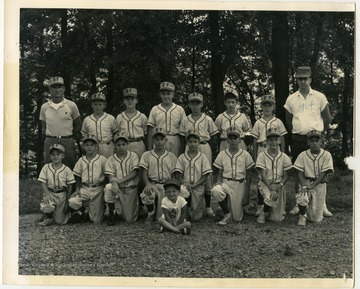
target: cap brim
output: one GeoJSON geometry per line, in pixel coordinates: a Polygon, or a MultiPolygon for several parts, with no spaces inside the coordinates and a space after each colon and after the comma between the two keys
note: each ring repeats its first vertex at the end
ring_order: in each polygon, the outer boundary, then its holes
{"type": "Polygon", "coordinates": [[[240,137],[240,134],[232,132],[230,133],[228,133],[227,136],[234,135],[238,137],[240,137]]]}
{"type": "Polygon", "coordinates": [[[60,82],[51,82],[53,83],[49,84],[49,86],[56,85],[54,84],[59,84],[64,86],[64,83],[60,82]]]}
{"type": "Polygon", "coordinates": [[[275,137],[279,137],[282,135],[273,133],[272,134],[268,134],[266,137],[266,138],[275,137]]]}
{"type": "Polygon", "coordinates": [[[261,104],[267,103],[274,104],[276,103],[274,101],[266,100],[267,101],[262,101],[261,104]]]}
{"type": "Polygon", "coordinates": [[[52,148],[48,151],[50,152],[54,150],[56,150],[60,152],[64,153],[66,152],[61,149],[57,148],[52,148]]]}
{"type": "Polygon", "coordinates": [[[123,98],[132,97],[136,98],[138,96],[134,94],[127,94],[123,96],[125,97],[123,98]]]}
{"type": "Polygon", "coordinates": [[[311,75],[305,74],[307,75],[303,74],[298,74],[300,75],[296,75],[295,78],[300,78],[307,77],[311,77],[311,75]]]}
{"type": "Polygon", "coordinates": [[[186,139],[190,138],[192,136],[198,138],[196,139],[200,139],[200,136],[197,134],[190,134],[186,136],[186,139]]]}
{"type": "Polygon", "coordinates": [[[96,140],[92,138],[85,138],[84,140],[83,138],[83,143],[87,141],[92,141],[96,143],[98,143],[97,140],[96,140]]]}
{"type": "Polygon", "coordinates": [[[196,102],[194,101],[199,102],[203,102],[203,100],[199,98],[191,98],[193,99],[189,100],[189,102],[196,102]]]}
{"type": "Polygon", "coordinates": [[[157,132],[153,134],[153,137],[157,136],[155,135],[160,135],[164,137],[166,137],[166,134],[159,132],[157,132]]]}

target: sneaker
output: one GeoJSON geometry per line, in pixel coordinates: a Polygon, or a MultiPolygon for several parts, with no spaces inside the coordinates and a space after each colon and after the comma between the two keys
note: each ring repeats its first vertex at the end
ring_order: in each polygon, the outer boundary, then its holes
{"type": "Polygon", "coordinates": [[[148,215],[146,219],[145,218],[145,223],[150,223],[154,221],[155,212],[151,212],[153,213],[151,214],[148,213],[148,215]]]}
{"type": "Polygon", "coordinates": [[[164,227],[162,226],[160,226],[159,232],[162,233],[165,231],[164,227]]]}
{"type": "Polygon", "coordinates": [[[115,224],[115,217],[113,213],[111,216],[110,214],[107,222],[108,227],[109,226],[114,226],[115,224]]]}
{"type": "Polygon", "coordinates": [[[326,217],[331,217],[334,215],[325,207],[324,206],[323,212],[323,216],[326,217]]]}
{"type": "Polygon", "coordinates": [[[40,222],[44,221],[44,220],[46,217],[43,213],[36,221],[36,222],[40,222]]]}
{"type": "Polygon", "coordinates": [[[302,215],[300,215],[298,223],[298,226],[306,226],[306,217],[302,215]]]}
{"type": "Polygon", "coordinates": [[[288,215],[287,214],[285,210],[284,210],[282,214],[284,216],[288,215]]]}
{"type": "Polygon", "coordinates": [[[213,218],[215,217],[215,214],[211,208],[209,207],[210,208],[206,208],[206,213],[208,217],[213,218]]]}
{"type": "Polygon", "coordinates": [[[184,235],[190,235],[190,230],[191,232],[190,228],[184,228],[179,231],[184,235]]]}
{"type": "Polygon", "coordinates": [[[38,224],[41,226],[48,226],[53,224],[54,222],[52,218],[51,219],[47,218],[45,219],[41,222],[38,224]]]}
{"type": "Polygon", "coordinates": [[[299,212],[299,208],[297,204],[296,204],[293,209],[288,213],[291,215],[297,215],[299,212]]]}
{"type": "Polygon", "coordinates": [[[229,214],[225,214],[222,220],[217,223],[219,225],[223,226],[227,225],[230,221],[231,217],[231,213],[227,213],[229,214]]]}
{"type": "Polygon", "coordinates": [[[265,213],[263,213],[259,215],[257,219],[257,223],[262,224],[266,223],[265,222],[265,220],[266,216],[265,213]]]}
{"type": "Polygon", "coordinates": [[[257,210],[255,213],[255,216],[259,216],[263,213],[263,209],[264,205],[258,205],[257,210]]]}

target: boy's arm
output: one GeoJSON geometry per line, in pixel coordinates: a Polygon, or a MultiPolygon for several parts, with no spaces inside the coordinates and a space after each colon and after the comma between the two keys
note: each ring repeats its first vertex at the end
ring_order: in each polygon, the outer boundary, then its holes
{"type": "Polygon", "coordinates": [[[51,196],[51,195],[49,191],[46,183],[41,182],[41,186],[44,196],[43,195],[43,200],[44,202],[48,202],[50,200],[51,196]]]}
{"type": "Polygon", "coordinates": [[[301,188],[307,188],[307,182],[305,178],[304,172],[300,171],[298,173],[299,184],[300,182],[301,188]]]}
{"type": "Polygon", "coordinates": [[[309,190],[310,189],[314,189],[319,183],[323,182],[327,174],[327,172],[321,172],[318,178],[316,178],[314,182],[310,183],[312,184],[307,186],[309,190]]]}
{"type": "Polygon", "coordinates": [[[253,137],[253,158],[256,162],[257,152],[257,142],[258,138],[253,137]]]}
{"type": "Polygon", "coordinates": [[[210,173],[203,175],[198,181],[193,183],[191,186],[193,188],[195,188],[205,183],[207,179],[207,177],[210,173]]]}
{"type": "Polygon", "coordinates": [[[78,194],[79,194],[81,186],[81,177],[75,175],[75,190],[71,195],[70,197],[73,197],[77,195],[78,194]]]}
{"type": "Polygon", "coordinates": [[[132,172],[123,178],[119,180],[117,180],[117,183],[120,184],[127,182],[131,180],[137,176],[138,170],[136,169],[135,168],[132,172]]]}
{"type": "Polygon", "coordinates": [[[144,192],[149,195],[151,194],[151,190],[153,190],[158,193],[159,193],[157,189],[150,181],[148,177],[148,171],[146,169],[142,168],[141,171],[142,178],[144,182],[145,185],[144,192]]]}
{"type": "Polygon", "coordinates": [[[214,186],[218,184],[221,184],[223,181],[223,170],[221,169],[219,169],[215,167],[213,167],[214,175],[216,175],[215,182],[214,186]]]}
{"type": "Polygon", "coordinates": [[[187,204],[185,204],[181,209],[180,216],[179,221],[178,219],[177,225],[179,225],[183,223],[186,218],[187,208],[187,204]]]}

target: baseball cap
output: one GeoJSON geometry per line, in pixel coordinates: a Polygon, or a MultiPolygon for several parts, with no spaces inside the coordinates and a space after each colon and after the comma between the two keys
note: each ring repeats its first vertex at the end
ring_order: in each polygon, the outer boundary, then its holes
{"type": "Polygon", "coordinates": [[[106,101],[106,99],[105,95],[104,95],[101,93],[95,93],[91,95],[91,101],[106,101]]]}
{"type": "Polygon", "coordinates": [[[133,88],[126,88],[123,90],[123,94],[124,98],[129,97],[127,96],[133,97],[137,97],[137,89],[133,88]]]}
{"type": "Polygon", "coordinates": [[[167,136],[163,128],[159,127],[155,127],[157,128],[154,128],[152,137],[155,137],[157,135],[161,135],[165,137],[167,136]]]}
{"type": "Polygon", "coordinates": [[[162,82],[160,85],[160,91],[163,90],[175,91],[175,85],[173,83],[169,82],[162,82]]]}
{"type": "Polygon", "coordinates": [[[267,130],[266,133],[266,138],[271,138],[269,137],[275,136],[280,137],[281,135],[277,128],[271,128],[267,130]]]}
{"type": "Polygon", "coordinates": [[[127,142],[128,142],[128,138],[127,134],[126,134],[123,132],[117,132],[114,137],[114,143],[118,142],[117,141],[117,140],[122,139],[126,141],[127,142]]]}
{"type": "Polygon", "coordinates": [[[261,104],[266,103],[268,103],[275,104],[276,100],[275,102],[275,97],[272,95],[263,95],[261,98],[261,104]]]}
{"type": "Polygon", "coordinates": [[[54,149],[56,149],[63,153],[65,153],[65,147],[63,145],[59,144],[54,144],[50,146],[49,151],[50,152],[54,149]]]}
{"type": "Polygon", "coordinates": [[[194,92],[190,94],[189,94],[188,98],[189,102],[194,101],[198,101],[203,102],[203,95],[199,93],[194,92]]]}
{"type": "Polygon", "coordinates": [[[88,134],[84,136],[82,142],[83,140],[83,143],[88,140],[91,140],[95,142],[95,143],[99,143],[98,142],[95,136],[96,135],[91,134],[88,134]]]}
{"type": "Polygon", "coordinates": [[[193,129],[191,130],[189,130],[186,135],[186,140],[191,136],[195,136],[196,138],[200,140],[200,135],[198,131],[193,129]]]}
{"type": "Polygon", "coordinates": [[[178,188],[180,191],[181,186],[181,182],[179,180],[173,178],[167,179],[164,184],[163,186],[165,190],[166,188],[166,187],[170,186],[174,186],[178,188]]]}
{"type": "Polygon", "coordinates": [[[228,94],[231,94],[234,95],[237,99],[239,96],[238,92],[234,89],[230,88],[227,88],[224,92],[224,96],[228,94]]]}
{"type": "Polygon", "coordinates": [[[307,137],[308,139],[312,137],[317,137],[321,138],[322,134],[320,131],[316,130],[311,130],[307,135],[307,137]]]}
{"type": "Polygon", "coordinates": [[[51,77],[49,80],[49,86],[51,86],[55,84],[59,84],[64,85],[64,81],[62,77],[51,77]]]}
{"type": "Polygon", "coordinates": [[[311,68],[307,66],[300,66],[302,67],[298,67],[296,71],[295,77],[297,78],[302,77],[310,77],[311,75],[311,68]]]}
{"type": "Polygon", "coordinates": [[[229,127],[226,131],[227,136],[232,135],[236,135],[238,137],[242,136],[241,135],[241,134],[240,130],[236,127],[229,127]]]}

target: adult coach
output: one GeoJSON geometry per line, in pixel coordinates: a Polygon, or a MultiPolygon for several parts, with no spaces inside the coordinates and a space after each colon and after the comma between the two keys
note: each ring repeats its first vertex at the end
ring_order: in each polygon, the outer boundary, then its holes
{"type": "Polygon", "coordinates": [[[51,99],[42,105],[40,112],[40,119],[42,122],[42,132],[45,137],[44,146],[44,163],[50,163],[49,147],[55,143],[62,144],[65,148],[65,156],[63,163],[70,168],[73,169],[77,159],[77,155],[75,147],[74,137],[80,132],[81,127],[81,123],[79,111],[77,105],[64,97],[65,88],[64,85],[64,81],[62,77],[52,77],[49,81],[49,88],[51,99]]]}
{"type": "MultiPolygon", "coordinates": [[[[294,163],[300,153],[310,148],[307,143],[307,134],[312,130],[316,130],[323,132],[328,129],[331,119],[329,105],[326,96],[322,93],[312,89],[310,85],[312,80],[311,75],[311,68],[307,66],[302,66],[297,68],[295,76],[299,87],[299,90],[289,96],[288,97],[284,105],[286,117],[286,124],[288,129],[291,133],[291,141],[290,145],[291,149],[292,162],[294,163]]],[[[323,214],[328,217],[333,215],[328,210],[325,203],[323,214]]],[[[290,212],[290,214],[296,214],[300,211],[296,205],[290,212]]],[[[296,177],[295,186],[295,192],[298,188],[298,180],[296,177]]]]}

